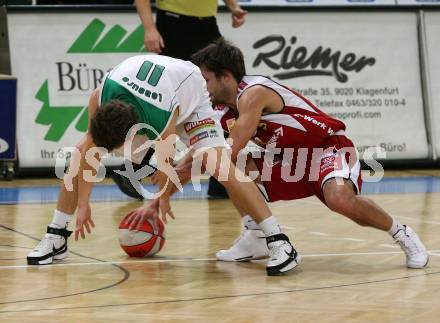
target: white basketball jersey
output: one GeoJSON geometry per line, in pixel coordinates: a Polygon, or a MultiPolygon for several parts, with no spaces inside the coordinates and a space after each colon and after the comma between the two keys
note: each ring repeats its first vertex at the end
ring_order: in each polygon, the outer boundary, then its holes
{"type": "Polygon", "coordinates": [[[141,123],[145,123],[154,128],[155,131],[146,130],[145,132],[150,139],[156,139],[166,128],[176,107],[180,106],[177,125],[181,124],[198,106],[209,103],[209,95],[206,88],[206,83],[202,76],[199,68],[190,62],[165,56],[152,54],[131,57],[122,62],[108,73],[103,80],[100,95],[100,103],[103,104],[115,98],[131,105],[135,108],[141,123]]]}

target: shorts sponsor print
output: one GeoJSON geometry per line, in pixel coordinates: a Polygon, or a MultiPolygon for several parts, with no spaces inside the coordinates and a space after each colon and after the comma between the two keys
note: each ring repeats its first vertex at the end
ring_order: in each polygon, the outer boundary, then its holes
{"type": "Polygon", "coordinates": [[[209,137],[209,135],[208,131],[204,131],[202,132],[197,134],[190,138],[190,145],[193,145],[201,140],[209,137]]]}
{"type": "Polygon", "coordinates": [[[186,122],[184,125],[185,132],[189,135],[193,134],[193,133],[202,129],[206,129],[208,130],[211,128],[215,128],[215,121],[211,118],[207,118],[202,120],[196,121],[186,122]]]}
{"type": "Polygon", "coordinates": [[[211,118],[206,118],[206,119],[195,121],[188,122],[184,124],[184,129],[187,134],[190,138],[189,143],[193,145],[203,139],[208,138],[220,138],[219,130],[215,121],[211,118]]]}

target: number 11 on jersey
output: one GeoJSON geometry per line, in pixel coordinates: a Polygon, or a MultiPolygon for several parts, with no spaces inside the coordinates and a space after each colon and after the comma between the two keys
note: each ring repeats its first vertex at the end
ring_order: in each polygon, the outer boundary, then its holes
{"type": "Polygon", "coordinates": [[[164,66],[155,64],[150,61],[146,60],[142,65],[139,70],[136,76],[137,79],[141,81],[145,81],[152,68],[152,72],[148,78],[147,83],[152,86],[156,86],[158,83],[160,79],[165,68],[164,66]]]}

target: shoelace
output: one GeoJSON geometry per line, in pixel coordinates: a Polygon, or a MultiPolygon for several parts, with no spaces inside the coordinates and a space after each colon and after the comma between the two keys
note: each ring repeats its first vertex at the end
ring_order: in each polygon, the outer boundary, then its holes
{"type": "Polygon", "coordinates": [[[45,249],[46,247],[51,248],[54,242],[55,238],[51,236],[45,236],[38,244],[35,248],[34,250],[37,251],[41,249],[41,248],[45,249]]]}
{"type": "Polygon", "coordinates": [[[404,248],[405,252],[411,256],[417,255],[420,251],[418,246],[412,238],[404,232],[404,238],[402,239],[397,240],[397,243],[404,248]]]}
{"type": "Polygon", "coordinates": [[[46,247],[50,247],[48,246],[52,244],[51,243],[52,238],[50,237],[44,237],[38,244],[35,248],[34,250],[37,251],[41,249],[46,249],[46,247]]]}
{"type": "Polygon", "coordinates": [[[282,259],[284,250],[283,246],[285,242],[283,241],[276,241],[272,243],[269,249],[269,256],[271,260],[275,260],[282,259]],[[277,243],[278,242],[280,243],[277,243]]]}

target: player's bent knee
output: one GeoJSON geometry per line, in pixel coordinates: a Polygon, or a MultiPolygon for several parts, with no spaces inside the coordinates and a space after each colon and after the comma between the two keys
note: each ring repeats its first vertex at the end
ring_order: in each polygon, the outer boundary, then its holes
{"type": "Polygon", "coordinates": [[[331,210],[338,213],[346,213],[346,209],[347,211],[349,208],[349,206],[347,202],[343,200],[343,197],[335,195],[331,195],[327,197],[326,198],[326,203],[330,210],[331,210]]]}
{"type": "Polygon", "coordinates": [[[355,212],[354,211],[354,205],[355,201],[353,200],[343,200],[343,198],[339,197],[338,197],[334,199],[330,199],[326,202],[329,209],[348,218],[353,221],[359,225],[364,226],[368,226],[368,224],[362,216],[362,215],[355,212]]]}
{"type": "Polygon", "coordinates": [[[341,190],[334,190],[332,191],[327,191],[324,195],[327,206],[333,211],[338,213],[345,214],[343,215],[349,214],[353,210],[356,196],[352,193],[341,190]]]}

